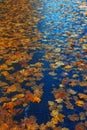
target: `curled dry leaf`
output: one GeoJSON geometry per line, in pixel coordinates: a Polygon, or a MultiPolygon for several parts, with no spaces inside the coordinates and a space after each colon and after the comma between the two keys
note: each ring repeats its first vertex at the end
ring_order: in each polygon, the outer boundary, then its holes
{"type": "Polygon", "coordinates": [[[79,119],[78,115],[76,114],[72,114],[74,115],[68,115],[68,118],[72,121],[78,121],[79,119]]]}

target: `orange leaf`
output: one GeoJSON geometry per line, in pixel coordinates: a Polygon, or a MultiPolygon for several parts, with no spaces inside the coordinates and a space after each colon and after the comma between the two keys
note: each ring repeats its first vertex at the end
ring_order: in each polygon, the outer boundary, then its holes
{"type": "Polygon", "coordinates": [[[0,126],[0,130],[9,130],[9,126],[5,123],[0,126]]]}
{"type": "Polygon", "coordinates": [[[85,94],[80,93],[78,94],[81,99],[87,99],[87,95],[85,94]]]}
{"type": "Polygon", "coordinates": [[[55,94],[55,98],[64,98],[66,95],[66,93],[64,92],[59,92],[55,94]]]}

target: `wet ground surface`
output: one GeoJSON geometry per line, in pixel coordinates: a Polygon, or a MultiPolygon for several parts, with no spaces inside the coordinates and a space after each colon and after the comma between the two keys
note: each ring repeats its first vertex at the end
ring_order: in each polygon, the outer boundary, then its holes
{"type": "Polygon", "coordinates": [[[87,3],[83,0],[76,0],[72,1],[68,0],[33,0],[7,0],[9,1],[4,0],[2,1],[0,0],[0,130],[87,130],[87,7],[87,3]]]}

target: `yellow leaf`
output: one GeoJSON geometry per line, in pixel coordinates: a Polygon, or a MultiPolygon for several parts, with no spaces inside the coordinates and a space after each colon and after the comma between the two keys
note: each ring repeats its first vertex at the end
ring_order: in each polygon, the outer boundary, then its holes
{"type": "Polygon", "coordinates": [[[73,67],[71,65],[67,65],[66,64],[65,69],[71,69],[73,67]]]}

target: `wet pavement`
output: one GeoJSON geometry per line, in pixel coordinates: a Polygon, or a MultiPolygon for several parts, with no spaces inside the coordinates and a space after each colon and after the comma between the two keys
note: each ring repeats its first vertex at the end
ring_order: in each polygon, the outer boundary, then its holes
{"type": "Polygon", "coordinates": [[[68,0],[33,0],[7,0],[0,0],[0,130],[87,130],[87,4],[85,0],[76,0],[72,1],[68,0]]]}

